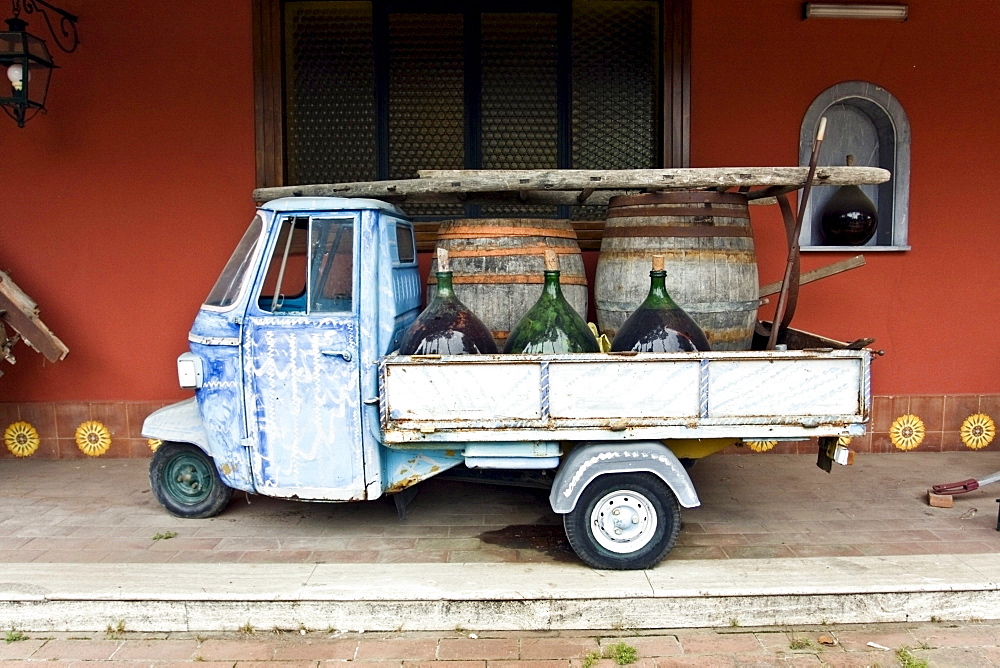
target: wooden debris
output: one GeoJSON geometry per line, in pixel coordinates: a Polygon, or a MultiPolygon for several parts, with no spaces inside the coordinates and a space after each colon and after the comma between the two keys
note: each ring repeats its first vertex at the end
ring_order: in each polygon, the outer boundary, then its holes
{"type": "MultiPolygon", "coordinates": [[[[61,360],[69,353],[68,349],[39,319],[37,304],[14,283],[6,273],[0,271],[0,319],[14,330],[25,343],[52,362],[61,360]]],[[[11,362],[10,348],[17,339],[13,337],[9,339],[5,333],[0,337],[6,358],[11,362]]]]}
{"type": "Polygon", "coordinates": [[[944,508],[953,508],[953,496],[949,495],[936,494],[932,490],[928,490],[928,504],[933,507],[944,508]]]}
{"type": "MultiPolygon", "coordinates": [[[[860,267],[865,265],[865,259],[861,254],[853,257],[833,263],[805,273],[801,274],[799,282],[800,285],[818,280],[855,268],[860,267]]],[[[759,295],[762,297],[775,294],[780,290],[781,282],[774,282],[760,288],[759,295]]]]}

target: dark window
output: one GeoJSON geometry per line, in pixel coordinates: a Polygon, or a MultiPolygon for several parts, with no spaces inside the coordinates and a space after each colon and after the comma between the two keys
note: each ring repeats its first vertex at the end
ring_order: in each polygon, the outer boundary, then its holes
{"type": "Polygon", "coordinates": [[[415,262],[415,249],[413,229],[411,226],[400,223],[396,225],[396,243],[399,262],[404,264],[415,262]]]}
{"type": "MultiPolygon", "coordinates": [[[[659,166],[660,1],[656,0],[611,0],[422,2],[329,0],[284,2],[285,154],[286,184],[413,178],[419,169],[649,168],[659,166]]],[[[526,207],[488,207],[470,212],[460,205],[423,205],[406,209],[416,215],[518,214],[526,207]]]]}

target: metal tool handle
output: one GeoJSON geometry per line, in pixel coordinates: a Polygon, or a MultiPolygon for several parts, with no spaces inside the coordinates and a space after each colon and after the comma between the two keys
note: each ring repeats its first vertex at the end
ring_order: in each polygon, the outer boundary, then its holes
{"type": "Polygon", "coordinates": [[[345,361],[349,362],[353,360],[353,355],[351,351],[347,350],[322,350],[321,353],[327,356],[337,356],[342,357],[345,361]]]}

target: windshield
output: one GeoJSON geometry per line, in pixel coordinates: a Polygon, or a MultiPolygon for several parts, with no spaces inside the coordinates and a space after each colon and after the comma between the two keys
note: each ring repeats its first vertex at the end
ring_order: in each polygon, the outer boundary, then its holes
{"type": "Polygon", "coordinates": [[[254,219],[234,251],[213,288],[205,301],[205,306],[225,308],[234,304],[238,298],[252,260],[253,252],[261,235],[264,223],[258,214],[254,219]]]}

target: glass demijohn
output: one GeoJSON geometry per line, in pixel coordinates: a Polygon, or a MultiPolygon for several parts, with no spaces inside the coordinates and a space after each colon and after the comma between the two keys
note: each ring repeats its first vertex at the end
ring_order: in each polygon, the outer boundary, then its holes
{"type": "Polygon", "coordinates": [[[554,251],[548,250],[545,254],[544,286],[540,297],[518,322],[510,333],[504,348],[504,353],[547,354],[574,353],[597,353],[599,349],[596,339],[584,320],[567,301],[561,291],[558,258],[554,251]]]}
{"type": "Polygon", "coordinates": [[[456,297],[452,285],[452,275],[446,249],[438,249],[437,292],[423,312],[411,324],[404,334],[400,344],[399,353],[405,355],[420,355],[433,354],[448,355],[471,354],[489,354],[499,352],[491,332],[477,316],[456,297]]]}
{"type": "Polygon", "coordinates": [[[670,352],[710,351],[710,345],[704,332],[688,313],[675,303],[666,290],[665,285],[664,256],[654,254],[650,276],[650,290],[645,300],[626,320],[616,334],[611,345],[611,351],[659,352],[670,352]]]}
{"type": "MultiPolygon", "coordinates": [[[[878,212],[872,200],[856,185],[847,185],[837,189],[824,206],[821,212],[821,226],[826,244],[857,246],[866,244],[876,233],[878,226],[878,212]]],[[[852,155],[847,155],[847,166],[852,166],[854,162],[852,155]]]]}

